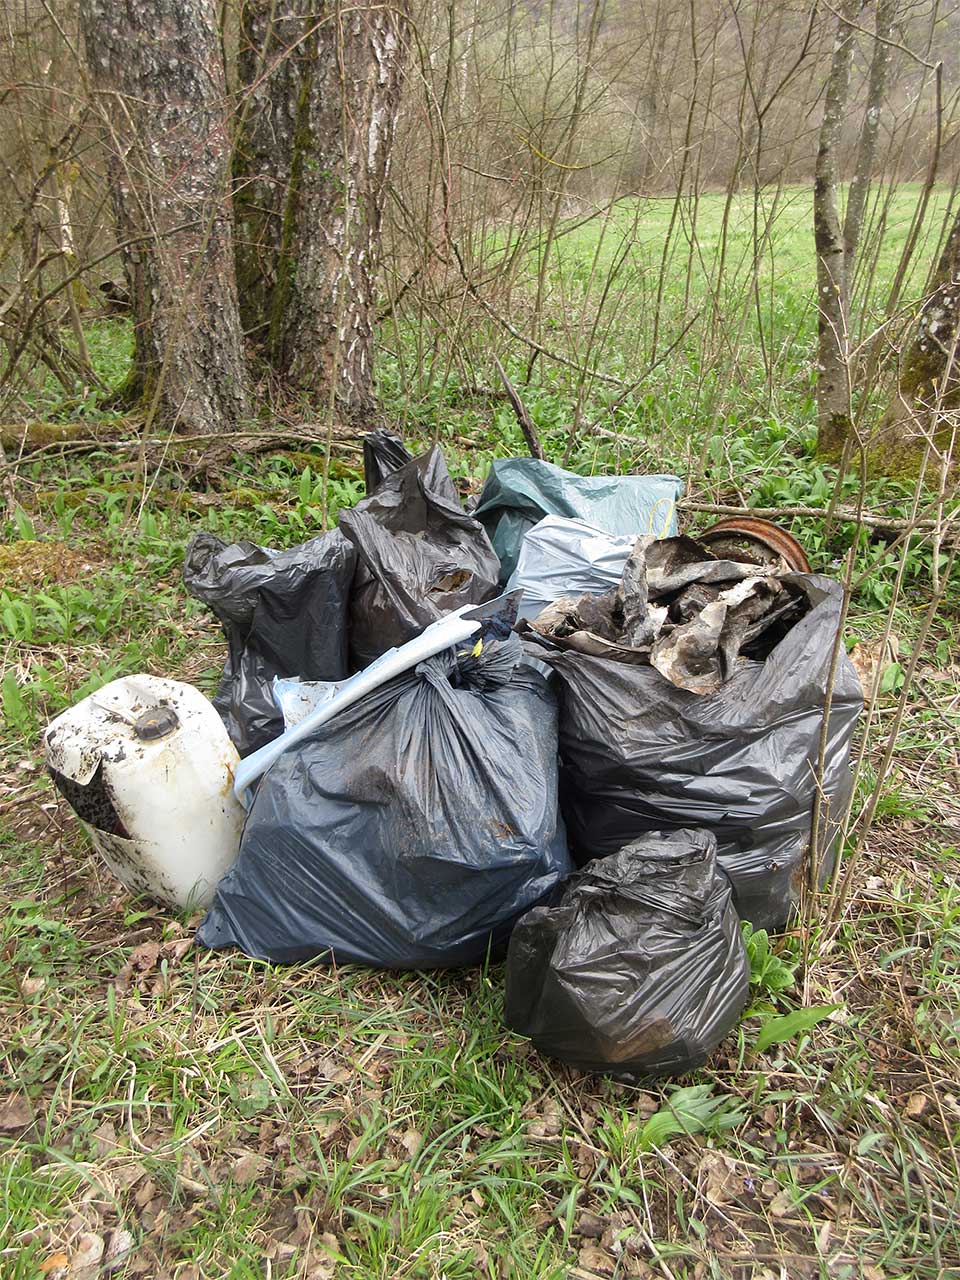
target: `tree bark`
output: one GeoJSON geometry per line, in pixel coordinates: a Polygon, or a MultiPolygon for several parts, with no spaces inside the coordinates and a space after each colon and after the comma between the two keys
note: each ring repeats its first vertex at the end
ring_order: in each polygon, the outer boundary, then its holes
{"type": "Polygon", "coordinates": [[[324,4],[308,18],[282,239],[271,311],[270,347],[273,363],[296,394],[311,404],[325,403],[332,390],[341,412],[362,413],[373,408],[373,327],[381,222],[407,42],[408,0],[390,6],[343,10],[335,3],[324,4]]]}
{"type": "Polygon", "coordinates": [[[912,340],[902,361],[897,394],[869,447],[869,462],[872,470],[885,475],[908,474],[917,470],[929,440],[935,447],[949,444],[960,418],[960,376],[958,342],[960,331],[960,216],[958,212],[933,275],[930,291],[916,321],[912,340]]]}
{"type": "Polygon", "coordinates": [[[304,56],[303,39],[306,29],[307,0],[243,0],[240,12],[237,69],[239,96],[233,168],[236,260],[241,319],[246,332],[262,347],[267,341],[284,235],[284,212],[288,202],[304,56]]]}
{"type": "Polygon", "coordinates": [[[244,356],[237,299],[229,185],[230,147],[224,73],[214,3],[204,0],[81,0],[80,14],[90,80],[102,113],[104,139],[108,148],[110,186],[121,242],[137,241],[122,253],[133,304],[135,332],[134,376],[147,404],[166,420],[191,431],[217,432],[232,429],[246,408],[244,356]]]}
{"type": "Polygon", "coordinates": [[[859,138],[854,177],[849,189],[843,225],[844,269],[848,287],[852,284],[863,221],[867,193],[873,174],[882,108],[886,90],[887,74],[892,54],[890,38],[899,7],[899,0],[876,0],[876,37],[871,61],[865,115],[859,138]]]}
{"type": "Polygon", "coordinates": [[[838,17],[836,38],[828,81],[824,117],[820,128],[814,187],[814,230],[817,261],[818,347],[817,401],[818,405],[818,453],[829,455],[839,454],[850,428],[850,405],[847,342],[847,285],[844,267],[844,244],[838,209],[838,148],[843,120],[848,104],[850,72],[854,41],[853,21],[859,8],[858,0],[843,0],[838,17]]]}

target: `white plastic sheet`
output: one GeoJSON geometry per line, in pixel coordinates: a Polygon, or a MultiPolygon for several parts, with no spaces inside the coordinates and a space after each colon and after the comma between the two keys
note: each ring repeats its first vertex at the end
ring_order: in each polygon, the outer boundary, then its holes
{"type": "Polygon", "coordinates": [[[524,535],[516,568],[509,580],[507,590],[521,590],[523,594],[518,617],[530,620],[536,617],[547,604],[566,595],[578,597],[586,593],[600,594],[618,585],[626,562],[638,536],[646,530],[628,534],[610,534],[584,521],[549,514],[524,535]]]}

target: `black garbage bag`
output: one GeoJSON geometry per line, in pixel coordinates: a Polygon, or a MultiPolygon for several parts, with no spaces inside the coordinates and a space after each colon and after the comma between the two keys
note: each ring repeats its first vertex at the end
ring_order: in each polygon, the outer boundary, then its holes
{"type": "MultiPolygon", "coordinates": [[[[561,681],[561,793],[572,853],[579,862],[611,854],[647,832],[693,826],[710,828],[717,837],[720,863],[731,880],[738,914],[757,928],[783,927],[793,911],[810,834],[825,698],[842,598],[839,584],[817,575],[783,574],[782,581],[805,594],[810,607],[761,662],[738,657],[725,683],[715,693],[701,694],[676,687],[654,668],[562,649],[537,636],[528,651],[551,666],[561,681]]],[[[847,657],[841,654],[833,695],[826,746],[823,788],[830,818],[839,820],[851,794],[850,743],[863,703],[859,680],[847,657]]],[[[824,882],[831,869],[832,843],[822,868],[824,882]]],[[[835,820],[826,827],[836,834],[835,820]]]]}
{"type": "Polygon", "coordinates": [[[228,545],[210,533],[197,534],[188,545],[182,576],[189,593],[210,607],[222,624],[229,650],[224,673],[214,702],[240,755],[245,756],[282,733],[284,721],[271,693],[273,676],[335,681],[348,675],[347,625],[349,596],[356,565],[356,551],[337,529],[280,553],[246,541],[228,545]]]}
{"type": "Polygon", "coordinates": [[[363,445],[364,474],[366,495],[370,496],[377,491],[385,478],[412,460],[412,456],[406,448],[400,437],[383,429],[377,429],[364,437],[363,445]]]}
{"type": "Polygon", "coordinates": [[[670,833],[652,833],[605,859],[593,861],[555,893],[556,905],[539,905],[518,921],[510,941],[506,969],[505,1022],[511,1029],[531,1038],[539,1051],[584,1069],[630,1079],[685,1073],[703,1064],[716,1046],[731,1032],[747,1002],[750,970],[728,881],[717,866],[715,837],[704,830],[681,830],[670,833]]]}
{"type": "Polygon", "coordinates": [[[439,447],[384,477],[375,494],[340,514],[339,527],[356,550],[359,558],[351,600],[350,644],[353,664],[362,669],[389,648],[401,645],[443,615],[466,605],[483,603],[498,593],[499,561],[482,526],[464,512],[439,447]]]}
{"type": "Polygon", "coordinates": [[[425,661],[371,693],[279,758],[262,780],[246,822],[238,859],[221,882],[198,936],[209,947],[239,946],[249,955],[283,963],[313,958],[399,969],[452,967],[479,963],[505,943],[516,917],[540,900],[572,870],[557,805],[556,704],[545,679],[524,662],[519,638],[509,634],[504,641],[488,640],[478,655],[467,642],[425,661]]]}

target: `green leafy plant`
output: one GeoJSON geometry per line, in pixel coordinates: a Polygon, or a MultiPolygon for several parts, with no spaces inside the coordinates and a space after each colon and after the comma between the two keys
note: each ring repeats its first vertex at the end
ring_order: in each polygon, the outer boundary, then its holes
{"type": "Polygon", "coordinates": [[[33,726],[34,719],[15,673],[10,670],[4,674],[0,690],[4,719],[14,732],[25,736],[33,726]]]}
{"type": "Polygon", "coordinates": [[[19,536],[22,541],[34,541],[37,535],[33,522],[22,507],[18,506],[14,509],[13,516],[13,520],[19,536]]]}
{"type": "Polygon", "coordinates": [[[826,1019],[841,1006],[831,1005],[819,1007],[809,1007],[798,1009],[786,1015],[769,1017],[762,1023],[755,1046],[758,1052],[762,1052],[773,1045],[791,1041],[826,1019]]]}
{"type": "Polygon", "coordinates": [[[676,1135],[716,1134],[735,1127],[742,1121],[747,1110],[728,1096],[715,1096],[711,1084],[701,1084],[673,1090],[660,1109],[646,1120],[639,1132],[639,1148],[645,1151],[661,1146],[676,1135]]]}
{"type": "Polygon", "coordinates": [[[742,926],[743,938],[751,968],[750,983],[756,993],[762,993],[774,998],[795,988],[798,958],[789,954],[789,942],[784,938],[775,951],[766,930],[755,930],[745,921],[742,926]]]}

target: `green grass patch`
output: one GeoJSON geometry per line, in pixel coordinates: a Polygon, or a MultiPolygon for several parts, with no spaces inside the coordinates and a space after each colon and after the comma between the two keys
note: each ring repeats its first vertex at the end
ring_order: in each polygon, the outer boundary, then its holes
{"type": "MultiPolygon", "coordinates": [[[[183,590],[179,571],[187,538],[201,528],[282,548],[319,533],[324,499],[332,516],[363,493],[357,467],[337,456],[324,494],[321,449],[233,458],[208,474],[178,462],[148,463],[146,487],[131,454],[115,451],[24,456],[16,473],[19,506],[0,540],[0,1018],[5,1083],[0,1091],[0,1275],[32,1280],[99,1249],[134,1276],[378,1278],[761,1277],[935,1280],[959,1265],[960,997],[956,774],[956,596],[951,596],[926,651],[840,932],[808,970],[802,938],[750,933],[751,1003],[741,1027],[696,1076],[642,1089],[584,1076],[540,1058],[501,1025],[502,971],[401,975],[305,966],[283,969],[188,948],[194,924],[121,892],[43,776],[39,735],[51,716],[120,674],[146,670],[214,689],[225,653],[218,626],[183,590]]],[[[700,257],[687,277],[685,251],[694,210],[684,210],[664,289],[659,344],[669,344],[699,308],[702,320],[629,396],[596,381],[582,398],[572,371],[541,358],[529,374],[521,346],[504,354],[552,459],[584,472],[677,469],[699,497],[824,507],[837,487],[837,473],[814,458],[812,233],[807,193],[788,192],[756,275],[762,306],[757,321],[751,203],[738,199],[730,223],[723,295],[714,298],[723,196],[702,196],[695,221],[700,257]],[[580,431],[567,451],[577,411],[632,443],[580,431]]],[[[541,338],[562,355],[587,351],[601,273],[618,263],[617,298],[589,352],[598,371],[631,380],[650,364],[657,275],[670,208],[653,199],[558,239],[541,338]]],[[[510,407],[487,395],[492,329],[453,334],[462,363],[417,362],[422,336],[401,320],[385,327],[378,375],[387,413],[418,444],[441,441],[457,478],[476,490],[492,457],[524,451],[510,407]]],[[[848,643],[869,643],[882,630],[901,553],[885,537],[860,535],[848,643]]],[[[900,641],[876,714],[883,735],[934,568],[928,543],[911,542],[894,629],[900,641]]],[[[855,534],[852,525],[801,518],[789,522],[819,571],[839,573],[855,534]]],[[[112,320],[93,327],[88,341],[100,375],[113,387],[125,376],[130,327],[112,320]]],[[[889,209],[877,279],[892,276],[914,192],[902,189],[889,209]]],[[[905,488],[873,484],[866,504],[891,516],[909,510],[905,488]]],[[[73,418],[82,410],[43,388],[34,404],[38,415],[73,418]]]]}

